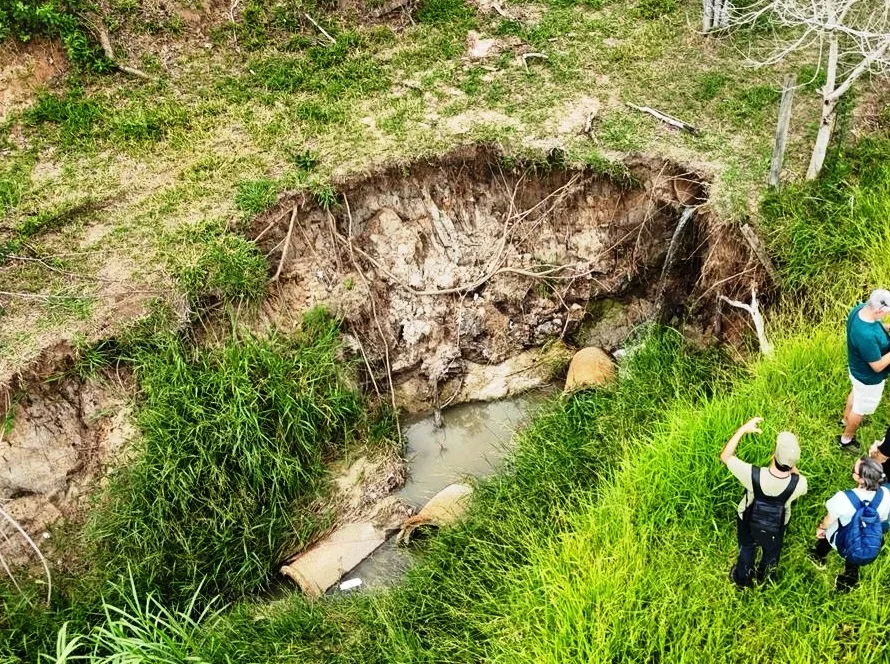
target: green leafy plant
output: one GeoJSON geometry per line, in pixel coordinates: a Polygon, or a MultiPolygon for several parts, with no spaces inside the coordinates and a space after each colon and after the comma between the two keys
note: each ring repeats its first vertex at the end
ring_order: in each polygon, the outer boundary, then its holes
{"type": "Polygon", "coordinates": [[[309,509],[309,503],[327,491],[325,459],[361,434],[365,414],[360,396],[350,387],[338,355],[337,323],[323,314],[308,315],[298,339],[239,337],[216,349],[193,350],[171,335],[131,351],[130,356],[145,400],[136,417],[143,433],[134,464],[113,474],[102,506],[91,523],[90,536],[106,569],[131,568],[139,588],[153,588],[167,599],[184,600],[201,589],[202,595],[236,597],[265,587],[282,556],[308,541],[325,524],[325,515],[309,509]]]}

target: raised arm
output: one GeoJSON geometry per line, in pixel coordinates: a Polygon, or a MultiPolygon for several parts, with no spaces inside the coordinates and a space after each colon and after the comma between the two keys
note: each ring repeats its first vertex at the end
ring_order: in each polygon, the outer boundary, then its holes
{"type": "Polygon", "coordinates": [[[720,460],[725,464],[735,455],[735,451],[742,437],[748,433],[762,433],[759,425],[764,419],[758,416],[751,419],[741,426],[733,435],[726,444],[720,454],[720,460]]]}

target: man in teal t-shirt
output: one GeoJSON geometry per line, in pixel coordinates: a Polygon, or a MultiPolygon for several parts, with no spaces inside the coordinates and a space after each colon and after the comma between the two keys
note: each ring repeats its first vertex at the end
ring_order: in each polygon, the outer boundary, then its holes
{"type": "Polygon", "coordinates": [[[836,441],[842,449],[856,449],[858,445],[855,434],[864,416],[874,413],[881,399],[886,378],[890,370],[890,338],[881,322],[890,312],[890,291],[879,289],[872,291],[867,301],[853,308],[848,317],[846,327],[848,368],[852,387],[847,399],[843,420],[844,432],[836,441]]]}

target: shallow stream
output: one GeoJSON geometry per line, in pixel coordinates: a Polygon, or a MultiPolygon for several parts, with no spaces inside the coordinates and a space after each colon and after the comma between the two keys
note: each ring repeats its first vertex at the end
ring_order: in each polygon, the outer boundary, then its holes
{"type": "MultiPolygon", "coordinates": [[[[443,428],[436,428],[433,415],[405,420],[403,429],[407,442],[406,455],[410,476],[396,496],[419,509],[439,491],[450,484],[463,481],[469,476],[477,478],[488,476],[497,470],[502,459],[512,448],[513,435],[528,419],[530,415],[546,396],[546,392],[540,391],[498,401],[466,403],[442,411],[443,428]]],[[[361,588],[374,588],[387,585],[398,579],[416,558],[409,548],[396,546],[394,536],[342,579],[341,583],[354,579],[362,579],[361,588]]]]}

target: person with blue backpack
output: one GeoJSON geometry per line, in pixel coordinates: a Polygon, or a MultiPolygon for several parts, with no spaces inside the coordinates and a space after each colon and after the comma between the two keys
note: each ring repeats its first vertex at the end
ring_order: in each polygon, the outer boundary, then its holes
{"type": "Polygon", "coordinates": [[[816,533],[816,545],[809,555],[820,568],[825,566],[828,555],[833,548],[845,562],[845,570],[836,578],[836,589],[840,592],[847,592],[858,583],[860,567],[874,561],[880,551],[890,515],[890,491],[881,485],[883,474],[882,466],[872,458],[864,457],[855,461],[852,476],[857,485],[854,489],[836,492],[826,503],[827,513],[818,526],[816,533]]]}

